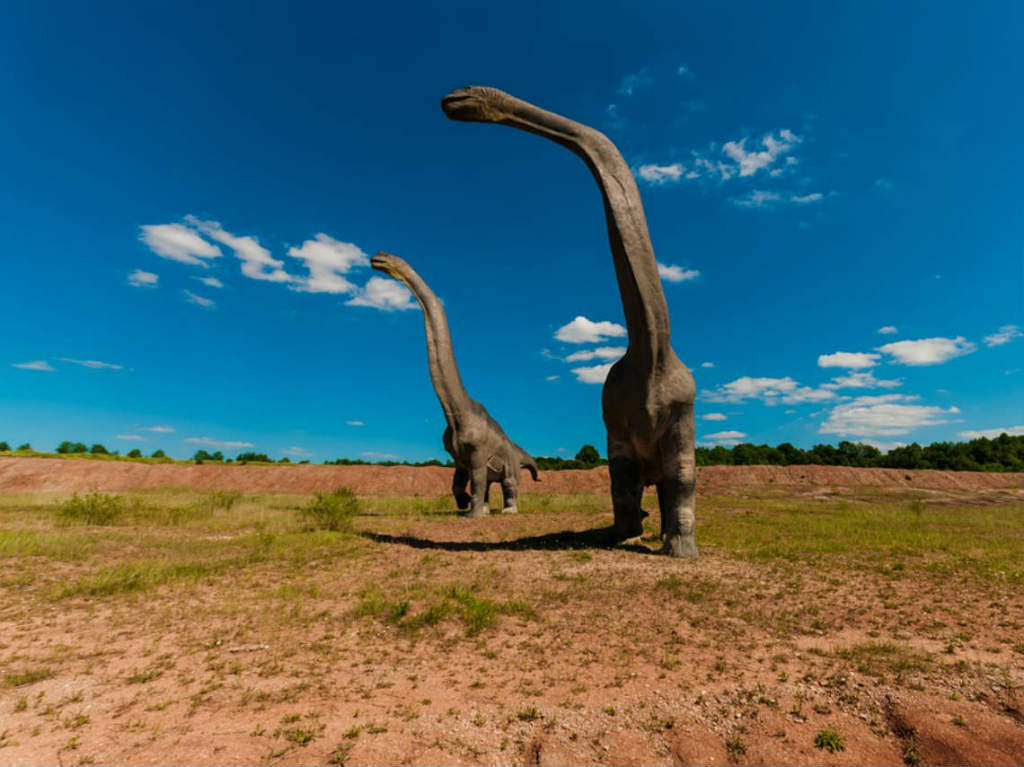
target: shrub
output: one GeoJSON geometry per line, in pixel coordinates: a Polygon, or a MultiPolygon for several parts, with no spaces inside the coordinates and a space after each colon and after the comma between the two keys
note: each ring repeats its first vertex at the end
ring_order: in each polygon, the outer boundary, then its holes
{"type": "Polygon", "coordinates": [[[134,458],[142,458],[143,456],[142,451],[137,448],[133,449],[127,453],[127,457],[134,458]]]}
{"type": "Polygon", "coordinates": [[[266,454],[253,452],[240,453],[235,459],[239,462],[255,462],[274,463],[266,454]]]}
{"type": "Polygon", "coordinates": [[[89,454],[100,455],[106,455],[110,453],[103,445],[99,443],[94,443],[89,450],[89,454]]]}
{"type": "Polygon", "coordinates": [[[351,530],[353,517],[359,512],[359,502],[357,496],[351,488],[341,486],[330,492],[324,493],[315,493],[313,499],[300,510],[300,516],[305,520],[307,529],[341,531],[351,530]]]}
{"type": "Polygon", "coordinates": [[[814,741],[815,747],[834,753],[845,750],[845,744],[841,735],[836,731],[830,728],[819,731],[816,735],[814,741]]]}
{"type": "Polygon", "coordinates": [[[4,441],[0,441],[0,451],[10,451],[10,447],[8,443],[4,441]]]}
{"type": "Polygon", "coordinates": [[[87,453],[87,446],[83,443],[77,442],[73,442],[65,440],[55,449],[58,454],[87,453]]]}
{"type": "Polygon", "coordinates": [[[57,517],[67,524],[108,525],[114,524],[122,515],[125,509],[125,499],[121,496],[95,492],[80,496],[76,494],[58,506],[57,517]]]}
{"type": "Polygon", "coordinates": [[[18,451],[29,451],[32,449],[30,443],[24,443],[17,448],[18,451]]]}
{"type": "Polygon", "coordinates": [[[158,449],[152,453],[151,457],[155,459],[166,458],[165,452],[161,449],[158,449]]]}

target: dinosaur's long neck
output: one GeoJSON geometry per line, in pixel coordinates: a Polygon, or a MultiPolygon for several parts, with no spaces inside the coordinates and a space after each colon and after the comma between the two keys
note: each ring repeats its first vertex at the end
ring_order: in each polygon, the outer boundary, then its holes
{"type": "Polygon", "coordinates": [[[454,355],[450,333],[445,313],[440,301],[419,275],[409,265],[404,265],[395,276],[407,285],[415,296],[423,309],[429,369],[433,385],[449,425],[454,426],[469,409],[470,399],[463,386],[454,355]]]}
{"type": "Polygon", "coordinates": [[[509,96],[510,102],[499,122],[545,137],[569,149],[582,158],[591,171],[602,193],[611,248],[628,331],[630,353],[636,358],[658,368],[666,355],[671,353],[668,311],[639,193],[632,173],[615,145],[599,131],[509,96]]]}

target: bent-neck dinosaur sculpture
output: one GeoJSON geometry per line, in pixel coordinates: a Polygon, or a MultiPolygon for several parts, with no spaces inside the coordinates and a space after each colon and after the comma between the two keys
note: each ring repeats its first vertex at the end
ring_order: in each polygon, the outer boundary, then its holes
{"type": "Polygon", "coordinates": [[[418,274],[401,258],[381,252],[371,259],[371,267],[407,284],[423,309],[429,367],[432,382],[448,424],[443,436],[443,445],[456,463],[452,489],[458,509],[469,509],[469,517],[487,516],[490,483],[500,481],[503,495],[503,513],[516,513],[518,485],[522,468],[528,469],[534,480],[538,481],[536,462],[524,450],[510,440],[501,427],[478,402],[472,400],[464,389],[455,359],[446,315],[439,300],[418,274]],[[465,491],[469,482],[470,492],[465,491]]]}
{"type": "Polygon", "coordinates": [[[570,149],[586,163],[602,192],[610,244],[628,331],[628,349],[607,375],[602,398],[603,414],[608,436],[608,453],[616,536],[623,540],[641,534],[643,514],[641,504],[644,486],[656,485],[662,521],[663,552],[675,557],[697,556],[694,528],[696,470],[694,452],[695,432],[693,406],[696,389],[692,375],[671,349],[669,317],[640,196],[632,173],[615,145],[599,131],[535,106],[494,88],[469,87],[447,94],[441,105],[449,119],[502,124],[534,133],[570,149]]]}

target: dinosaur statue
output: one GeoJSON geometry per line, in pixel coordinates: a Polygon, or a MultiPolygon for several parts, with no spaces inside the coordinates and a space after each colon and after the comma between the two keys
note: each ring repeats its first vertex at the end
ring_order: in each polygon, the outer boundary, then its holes
{"type": "Polygon", "coordinates": [[[446,315],[440,301],[423,280],[403,259],[381,251],[371,259],[371,267],[407,284],[423,309],[429,367],[432,382],[448,424],[443,436],[444,447],[454,460],[455,468],[452,491],[459,510],[469,509],[469,517],[480,517],[488,514],[489,487],[492,482],[500,482],[503,496],[503,513],[516,513],[518,489],[521,469],[527,469],[535,481],[539,481],[535,460],[510,439],[482,405],[470,398],[463,386],[455,359],[446,315]],[[471,492],[465,491],[468,482],[471,492]]]}
{"type": "Polygon", "coordinates": [[[442,99],[441,108],[452,120],[503,124],[545,137],[571,150],[583,160],[595,178],[603,198],[610,245],[628,331],[628,350],[611,368],[603,388],[602,407],[608,438],[608,454],[614,517],[614,535],[621,540],[641,535],[644,513],[640,507],[644,486],[656,485],[662,524],[663,552],[674,557],[688,558],[698,556],[694,533],[696,469],[695,464],[694,379],[671,348],[668,312],[640,197],[632,172],[613,143],[599,131],[538,107],[491,87],[469,87],[454,91],[442,99]]]}

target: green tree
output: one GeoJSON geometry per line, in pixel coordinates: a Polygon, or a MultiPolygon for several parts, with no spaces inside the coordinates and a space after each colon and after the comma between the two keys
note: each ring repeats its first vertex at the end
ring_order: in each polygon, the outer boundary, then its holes
{"type": "Polygon", "coordinates": [[[4,441],[0,441],[0,451],[10,451],[10,447],[8,443],[4,441]]]}
{"type": "Polygon", "coordinates": [[[32,449],[30,443],[26,442],[18,447],[17,450],[20,451],[29,451],[32,449]]]}
{"type": "Polygon", "coordinates": [[[127,457],[134,458],[139,458],[144,457],[140,449],[136,448],[127,453],[127,457]]]}
{"type": "Polygon", "coordinates": [[[601,461],[601,457],[598,451],[593,445],[585,444],[581,448],[575,457],[575,460],[588,465],[598,465],[601,461]]]}
{"type": "Polygon", "coordinates": [[[152,453],[151,457],[157,459],[162,458],[166,458],[165,452],[161,449],[157,449],[152,453]]]}
{"type": "Polygon", "coordinates": [[[89,454],[100,455],[106,455],[110,453],[103,445],[99,443],[94,443],[89,450],[89,454]]]}
{"type": "Polygon", "coordinates": [[[56,452],[60,454],[86,453],[88,449],[84,443],[78,442],[64,441],[56,448],[56,452]]]}

